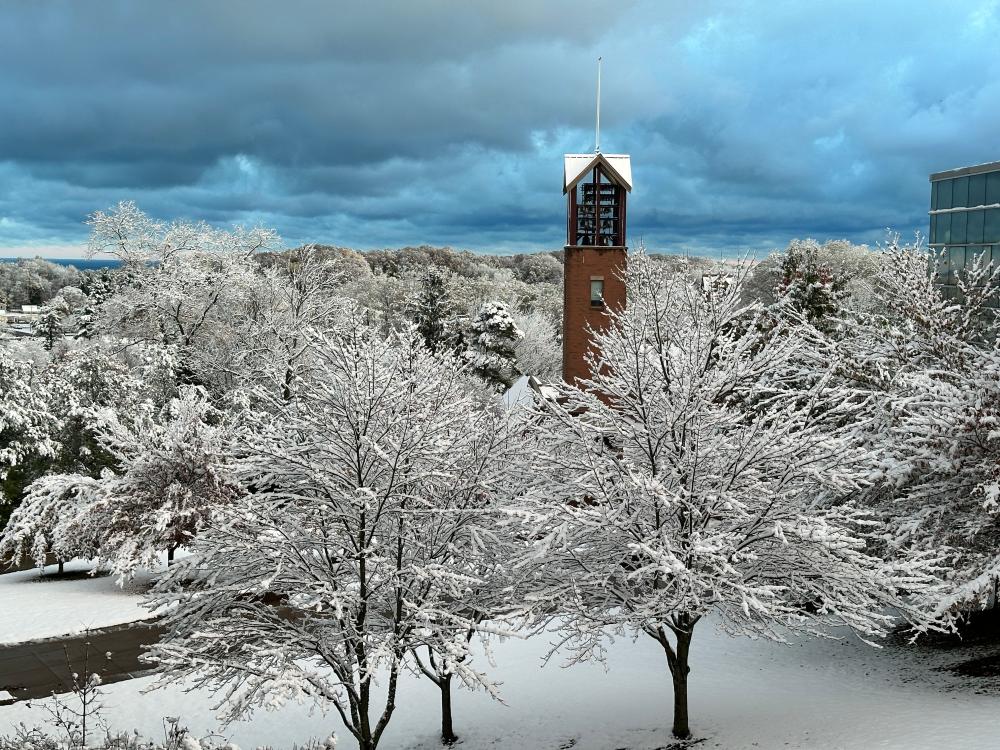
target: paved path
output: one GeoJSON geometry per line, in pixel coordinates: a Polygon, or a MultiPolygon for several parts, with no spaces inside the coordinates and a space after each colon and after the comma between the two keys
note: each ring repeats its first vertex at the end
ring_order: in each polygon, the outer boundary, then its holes
{"type": "Polygon", "coordinates": [[[83,675],[85,662],[89,671],[98,673],[105,683],[117,682],[138,676],[151,670],[151,666],[139,660],[146,646],[155,643],[163,633],[162,627],[154,622],[140,622],[91,631],[85,634],[0,647],[0,691],[6,691],[13,698],[7,698],[0,693],[0,704],[33,698],[47,697],[52,694],[72,690],[72,671],[83,675]]]}

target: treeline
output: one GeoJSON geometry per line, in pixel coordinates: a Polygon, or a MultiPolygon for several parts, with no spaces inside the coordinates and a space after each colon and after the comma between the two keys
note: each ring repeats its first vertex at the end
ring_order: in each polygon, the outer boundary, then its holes
{"type": "Polygon", "coordinates": [[[65,287],[83,288],[87,286],[89,274],[74,267],[54,263],[41,258],[23,258],[8,262],[0,262],[0,309],[9,309],[26,305],[42,305],[52,299],[65,287]]]}

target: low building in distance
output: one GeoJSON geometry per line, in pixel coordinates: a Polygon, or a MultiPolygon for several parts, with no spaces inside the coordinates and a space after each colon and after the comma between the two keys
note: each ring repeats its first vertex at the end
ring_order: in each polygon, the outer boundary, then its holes
{"type": "Polygon", "coordinates": [[[41,316],[42,308],[38,305],[24,305],[19,308],[8,310],[0,308],[0,332],[16,336],[31,336],[35,333],[34,328],[41,316]]]}

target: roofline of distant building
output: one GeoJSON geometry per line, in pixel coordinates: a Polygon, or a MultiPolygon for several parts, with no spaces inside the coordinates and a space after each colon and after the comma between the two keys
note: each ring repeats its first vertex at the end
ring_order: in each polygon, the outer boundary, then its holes
{"type": "Polygon", "coordinates": [[[1000,170],[1000,160],[992,162],[949,170],[930,174],[929,179],[932,182],[944,179],[978,174],[1000,170]]]}

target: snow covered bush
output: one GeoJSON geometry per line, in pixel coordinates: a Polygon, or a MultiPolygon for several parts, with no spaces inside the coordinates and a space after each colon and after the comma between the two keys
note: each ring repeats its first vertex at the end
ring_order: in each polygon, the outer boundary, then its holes
{"type": "Polygon", "coordinates": [[[865,638],[881,635],[893,624],[892,607],[922,622],[924,617],[898,592],[916,592],[931,582],[931,560],[918,557],[886,562],[865,551],[873,516],[852,501],[870,471],[870,455],[853,444],[850,426],[857,414],[852,392],[835,385],[821,334],[801,319],[773,325],[758,302],[742,303],[747,268],[737,268],[732,283],[707,291],[685,273],[674,273],[637,255],[629,261],[628,309],[614,314],[610,328],[597,336],[599,354],[593,362],[594,376],[579,389],[563,384],[537,415],[537,453],[529,467],[533,483],[516,514],[533,546],[525,562],[539,577],[534,599],[542,620],[552,618],[565,633],[572,661],[598,658],[608,634],[643,634],[655,640],[665,652],[674,687],[674,735],[690,735],[687,702],[690,645],[696,624],[711,614],[727,633],[781,639],[790,631],[818,632],[826,625],[845,625],[865,638]]]}
{"type": "MultiPolygon", "coordinates": [[[[89,740],[84,746],[76,735],[54,732],[47,727],[38,726],[30,727],[23,723],[16,726],[11,734],[0,736],[0,750],[241,750],[236,744],[219,738],[197,738],[181,727],[176,717],[168,717],[165,721],[165,738],[160,742],[142,736],[135,732],[117,731],[104,728],[101,736],[89,740]]],[[[335,750],[336,744],[329,742],[310,741],[300,746],[294,744],[289,750],[335,750]]],[[[259,747],[255,750],[271,750],[271,748],[259,747]]]]}
{"type": "Polygon", "coordinates": [[[504,456],[505,416],[487,407],[482,392],[453,359],[430,353],[411,329],[388,341],[357,318],[329,332],[308,332],[308,360],[289,400],[274,396],[274,389],[262,385],[247,401],[267,406],[250,411],[228,447],[225,464],[242,488],[238,501],[222,508],[190,546],[191,556],[182,560],[156,585],[155,605],[167,607],[166,636],[152,652],[170,680],[189,676],[194,684],[223,689],[230,719],[257,709],[304,698],[334,709],[363,750],[375,750],[398,702],[397,681],[409,653],[429,648],[439,656],[442,669],[435,674],[493,690],[492,682],[466,656],[466,633],[486,629],[477,591],[504,559],[508,538],[493,531],[497,500],[516,486],[504,456]],[[384,679],[384,699],[372,691],[378,676],[384,679]]]}

